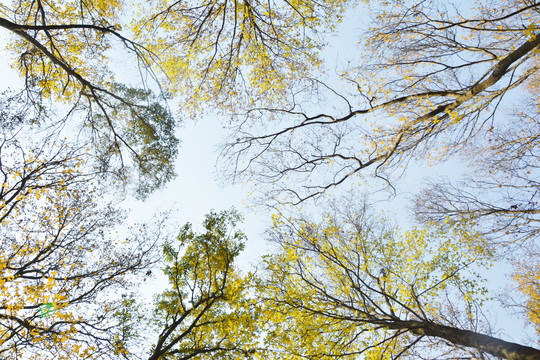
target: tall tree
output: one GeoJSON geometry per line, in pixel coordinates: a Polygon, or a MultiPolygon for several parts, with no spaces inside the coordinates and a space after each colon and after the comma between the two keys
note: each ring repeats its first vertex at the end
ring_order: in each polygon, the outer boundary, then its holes
{"type": "MultiPolygon", "coordinates": [[[[494,7],[492,1],[479,1],[474,9],[458,10],[471,4],[461,3],[455,6],[441,1],[400,1],[374,4],[371,28],[365,35],[357,60],[342,72],[343,87],[326,85],[322,77],[314,77],[309,88],[291,86],[286,107],[279,102],[252,108],[239,115],[241,120],[225,151],[231,162],[230,172],[235,176],[244,175],[258,184],[267,183],[270,190],[264,196],[277,202],[297,204],[347,182],[364,181],[372,176],[391,182],[397,178],[410,159],[422,159],[431,162],[465,150],[470,143],[480,147],[467,153],[467,158],[476,160],[476,155],[492,151],[483,136],[493,131],[502,134],[507,124],[502,108],[522,111],[508,100],[512,93],[536,101],[539,38],[535,34],[540,5],[535,1],[506,1],[494,7]],[[324,102],[325,97],[333,100],[324,102]]],[[[518,132],[522,130],[535,136],[528,112],[508,122],[516,132],[514,140],[529,143],[533,149],[537,138],[518,132]]]]}
{"type": "Polygon", "coordinates": [[[291,85],[300,81],[321,63],[320,52],[324,45],[322,33],[333,32],[346,10],[358,0],[331,0],[322,2],[311,0],[279,1],[201,0],[178,1],[162,0],[164,1],[142,3],[140,12],[145,15],[135,22],[134,27],[137,37],[146,47],[159,56],[157,63],[167,76],[166,86],[175,94],[180,94],[187,107],[197,115],[210,104],[231,112],[258,103],[270,104],[279,101],[288,92],[291,85]]]}
{"type": "Polygon", "coordinates": [[[251,275],[242,276],[234,264],[235,260],[244,247],[245,235],[235,227],[241,217],[235,210],[219,212],[212,212],[205,217],[203,233],[198,234],[193,231],[191,224],[186,224],[178,235],[177,241],[166,243],[163,248],[165,266],[163,270],[169,281],[169,288],[157,296],[154,319],[159,334],[153,346],[149,360],[167,359],[227,359],[233,357],[251,358],[257,339],[257,328],[254,320],[257,316],[257,311],[248,294],[251,284],[251,275]]]}
{"type": "Polygon", "coordinates": [[[388,226],[384,219],[370,218],[362,208],[359,212],[347,208],[346,212],[335,212],[320,220],[275,218],[270,238],[277,243],[277,252],[265,258],[267,275],[260,285],[260,293],[265,302],[267,344],[289,359],[310,358],[379,359],[412,358],[484,358],[489,355],[509,359],[540,359],[540,350],[510,342],[494,337],[489,326],[482,321],[482,303],[486,296],[482,278],[475,272],[492,262],[492,256],[480,237],[465,223],[456,223],[446,230],[440,227],[423,228],[403,231],[388,226]]]}
{"type": "Polygon", "coordinates": [[[0,357],[5,358],[62,359],[85,358],[112,358],[116,348],[114,330],[118,325],[112,316],[119,308],[115,298],[130,285],[134,275],[141,274],[156,261],[154,249],[159,237],[159,226],[149,229],[141,225],[132,231],[126,230],[121,236],[112,229],[124,221],[124,213],[104,201],[102,187],[92,185],[88,174],[78,170],[83,160],[73,156],[74,152],[64,144],[50,143],[22,151],[23,147],[9,139],[0,146],[0,169],[3,179],[0,195],[1,242],[0,247],[0,357]]]}
{"type": "MultiPolygon", "coordinates": [[[[110,70],[109,65],[120,45],[132,58],[134,64],[151,56],[146,49],[120,33],[120,15],[124,2],[113,1],[96,4],[92,1],[35,1],[15,0],[8,4],[0,4],[0,28],[12,35],[6,49],[14,60],[13,67],[17,69],[23,78],[23,88],[17,96],[24,102],[26,107],[33,107],[40,111],[47,102],[61,104],[66,115],[49,118],[48,129],[57,133],[62,132],[61,136],[82,137],[83,142],[90,140],[97,159],[104,173],[111,174],[121,180],[138,176],[142,183],[136,190],[141,197],[170,180],[174,172],[172,163],[176,156],[178,142],[174,133],[176,120],[168,109],[164,95],[154,96],[144,81],[133,81],[134,86],[119,85],[115,80],[115,74],[110,70]]],[[[147,63],[140,63],[139,71],[149,75],[147,63]]]]}
{"type": "Polygon", "coordinates": [[[462,157],[470,175],[460,181],[444,179],[433,180],[415,199],[414,211],[418,220],[443,224],[446,219],[459,222],[473,220],[501,258],[510,248],[517,258],[529,256],[521,250],[537,241],[539,232],[539,136],[538,118],[539,52],[540,38],[536,34],[540,16],[540,4],[536,1],[505,1],[494,6],[493,1],[478,1],[474,6],[468,2],[450,2],[431,0],[375,3],[372,9],[372,21],[358,52],[340,75],[343,85],[327,82],[323,75],[311,74],[304,84],[290,85],[288,96],[270,104],[262,102],[236,114],[235,132],[223,149],[224,170],[234,179],[247,179],[253,182],[262,202],[275,206],[300,203],[332,191],[337,186],[369,183],[393,190],[412,159],[428,166],[448,159],[453,155],[462,157]]]}

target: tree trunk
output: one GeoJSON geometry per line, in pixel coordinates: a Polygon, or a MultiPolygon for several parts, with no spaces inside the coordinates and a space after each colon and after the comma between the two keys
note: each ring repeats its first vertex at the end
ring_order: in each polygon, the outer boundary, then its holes
{"type": "Polygon", "coordinates": [[[403,321],[396,324],[390,328],[408,329],[412,333],[416,335],[422,335],[444,339],[454,344],[475,348],[483,352],[488,353],[497,357],[512,360],[540,360],[540,350],[530,347],[506,341],[486,335],[467,330],[464,330],[448,326],[436,324],[432,322],[412,321],[403,321]]]}

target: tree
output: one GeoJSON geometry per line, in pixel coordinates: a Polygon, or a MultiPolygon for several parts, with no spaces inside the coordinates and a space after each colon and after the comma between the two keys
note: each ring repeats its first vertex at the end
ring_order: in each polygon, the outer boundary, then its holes
{"type": "Polygon", "coordinates": [[[235,228],[241,216],[235,211],[209,214],[204,224],[206,232],[199,235],[194,232],[190,224],[184,226],[178,236],[179,246],[169,242],[163,246],[164,270],[172,287],[157,297],[154,317],[149,317],[138,311],[138,301],[133,292],[157,261],[156,246],[163,243],[163,219],[150,226],[138,225],[131,230],[121,225],[125,220],[125,213],[103,200],[105,187],[97,185],[98,175],[86,172],[84,150],[72,148],[67,141],[35,139],[37,144],[33,148],[30,139],[19,143],[19,137],[27,134],[19,132],[0,143],[0,172],[3,176],[0,192],[1,249],[0,267],[0,358],[75,359],[189,358],[211,354],[215,357],[226,357],[231,353],[251,355],[255,331],[256,307],[248,296],[252,275],[241,276],[233,263],[243,248],[245,236],[235,228]],[[152,321],[157,340],[150,354],[141,355],[141,350],[150,351],[136,340],[144,338],[140,326],[152,321]]]}
{"type": "Polygon", "coordinates": [[[424,222],[473,221],[500,258],[516,263],[508,254],[512,250],[515,258],[528,257],[524,249],[537,242],[539,226],[538,118],[539,52],[540,37],[536,36],[540,5],[535,1],[506,1],[494,7],[492,1],[480,1],[474,5],[463,2],[454,4],[434,0],[386,2],[374,4],[372,22],[361,43],[362,47],[340,75],[340,85],[323,74],[309,74],[303,83],[290,84],[288,95],[270,104],[261,102],[237,111],[231,137],[223,149],[224,172],[234,180],[251,180],[262,204],[273,206],[295,205],[333,193],[335,187],[368,184],[397,193],[400,177],[405,176],[411,160],[428,167],[459,155],[468,166],[469,175],[462,179],[439,179],[431,181],[415,198],[414,211],[417,219],[424,222]]]}
{"type": "MultiPolygon", "coordinates": [[[[96,157],[95,162],[102,172],[124,182],[135,175],[142,184],[135,189],[140,197],[171,179],[174,173],[172,164],[177,154],[178,141],[174,133],[177,122],[169,110],[164,95],[155,96],[143,81],[143,87],[119,85],[108,67],[110,60],[114,58],[113,49],[115,44],[121,44],[126,52],[134,56],[134,62],[145,60],[147,50],[120,33],[119,16],[123,3],[116,1],[98,3],[82,0],[54,2],[14,0],[11,5],[0,5],[0,28],[9,32],[12,36],[8,49],[16,60],[14,66],[23,77],[24,83],[21,92],[9,96],[7,101],[15,97],[27,107],[35,108],[34,113],[42,113],[48,102],[67,105],[66,115],[49,117],[44,125],[58,136],[81,138],[83,143],[90,141],[90,148],[96,157]]],[[[36,120],[45,121],[45,116],[38,116],[36,120]]],[[[140,64],[142,71],[149,64],[140,64]]]]}
{"type": "Polygon", "coordinates": [[[0,320],[2,331],[0,342],[0,352],[4,357],[14,358],[28,356],[37,359],[71,359],[75,357],[94,358],[102,357],[111,351],[113,340],[111,334],[115,326],[110,317],[117,310],[113,295],[130,284],[130,275],[140,273],[152,263],[151,244],[146,243],[151,235],[142,228],[141,233],[126,239],[129,244],[121,245],[117,238],[106,234],[121,219],[111,207],[100,208],[92,203],[91,196],[96,196],[96,191],[64,191],[60,194],[46,191],[41,201],[29,202],[28,197],[25,201],[28,209],[11,221],[5,220],[2,224],[2,259],[0,320]]]}
{"type": "Polygon", "coordinates": [[[334,31],[336,26],[341,20],[346,9],[358,2],[354,0],[332,0],[323,2],[310,0],[278,1],[241,1],[237,0],[183,1],[148,2],[140,5],[141,18],[134,24],[134,31],[142,44],[160,57],[156,61],[167,77],[165,84],[172,93],[181,95],[185,105],[197,115],[211,104],[222,110],[232,111],[261,102],[268,103],[279,102],[293,83],[300,81],[314,68],[318,68],[321,61],[320,52],[324,44],[321,33],[334,31]]]}
{"type": "Polygon", "coordinates": [[[446,179],[431,182],[416,198],[414,209],[416,217],[422,221],[441,221],[448,217],[458,221],[464,218],[475,218],[479,220],[486,235],[496,242],[532,243],[540,232],[539,221],[540,208],[538,202],[538,192],[540,187],[538,181],[538,169],[540,165],[539,142],[539,107],[534,97],[537,92],[537,78],[530,85],[531,96],[525,103],[522,108],[510,113],[508,123],[488,130],[484,138],[476,140],[467,153],[477,153],[472,158],[475,162],[475,176],[468,176],[457,184],[446,179]]]}
{"type": "Polygon", "coordinates": [[[79,149],[70,148],[68,142],[36,138],[37,145],[32,147],[29,140],[22,142],[14,134],[5,137],[0,146],[0,173],[2,177],[0,192],[0,331],[0,358],[63,359],[84,358],[112,358],[116,349],[114,333],[118,325],[112,316],[118,309],[116,298],[127,287],[131,286],[134,275],[140,274],[156,261],[154,254],[155,243],[160,238],[160,223],[151,229],[141,225],[131,231],[126,228],[121,236],[112,230],[125,220],[123,212],[101,199],[104,190],[92,182],[92,174],[83,171],[84,166],[79,149]]]}
{"type": "MultiPolygon", "coordinates": [[[[128,185],[133,174],[140,176],[137,192],[142,197],[172,178],[177,142],[174,132],[176,121],[166,104],[169,93],[180,96],[192,113],[211,104],[231,113],[235,133],[224,151],[232,159],[232,176],[248,176],[276,203],[302,203],[358,176],[373,175],[391,185],[409,159],[439,159],[459,152],[478,162],[478,176],[461,188],[449,182],[418,202],[418,217],[441,222],[440,230],[415,231],[401,237],[391,230],[377,238],[345,224],[322,224],[331,244],[313,224],[297,232],[306,244],[282,241],[287,255],[301,249],[318,260],[330,260],[332,281],[348,281],[351,273],[356,282],[348,291],[337,289],[332,301],[304,307],[302,298],[275,303],[277,315],[286,309],[314,315],[287,335],[278,329],[267,339],[277,347],[290,344],[303,354],[355,355],[347,346],[364,345],[360,350],[377,358],[379,353],[412,354],[428,346],[428,355],[451,342],[450,352],[494,353],[537,354],[534,350],[475,335],[489,330],[475,328],[478,284],[462,273],[476,265],[486,240],[460,227],[472,222],[499,243],[534,241],[537,235],[538,99],[538,2],[511,0],[494,7],[486,0],[469,14],[435,1],[380,3],[361,58],[341,74],[345,87],[331,86],[321,75],[325,36],[334,33],[344,10],[356,1],[163,1],[138,4],[139,13],[131,25],[121,23],[122,2],[14,0],[11,5],[0,5],[0,27],[12,34],[9,50],[24,81],[22,92],[1,94],[2,158],[1,219],[6,226],[5,246],[5,282],[2,290],[5,355],[40,356],[31,341],[47,349],[43,357],[82,355],[129,357],[131,330],[130,298],[110,306],[103,291],[125,283],[129,271],[140,271],[150,262],[139,249],[131,249],[117,261],[107,247],[118,245],[93,233],[93,243],[122,281],[110,279],[99,262],[88,265],[84,256],[72,261],[69,252],[78,254],[77,241],[86,237],[90,219],[106,229],[118,213],[108,207],[94,213],[95,196],[87,182],[104,173],[128,185]],[[141,79],[119,84],[110,61],[121,58],[118,45],[140,65],[141,79]],[[81,321],[66,311],[81,311],[85,301],[100,300],[95,310],[114,317],[95,320],[87,312],[81,321]],[[35,254],[49,254],[46,242],[61,243],[66,238],[67,245],[42,264],[46,270],[33,268],[35,254]],[[352,245],[355,254],[370,253],[361,259],[366,266],[353,273],[342,266],[352,245]],[[430,308],[444,295],[464,305],[467,312],[430,308]],[[152,70],[166,74],[165,91],[151,92],[146,76],[158,79],[152,70]],[[390,237],[409,251],[414,267],[395,261],[397,251],[390,237]],[[316,328],[327,331],[318,344],[294,331],[316,328]],[[532,93],[524,111],[509,102],[511,93],[526,98],[525,89],[532,93]],[[17,137],[30,132],[45,142],[34,147],[17,137]],[[47,318],[54,326],[41,326],[38,309],[44,305],[47,318]],[[38,296],[54,290],[61,294],[53,302],[38,296]],[[334,98],[339,110],[326,109],[325,96],[334,98]],[[514,109],[511,121],[500,118],[504,107],[514,109]],[[502,192],[485,198],[481,190],[488,186],[502,192]],[[435,242],[429,251],[410,243],[426,244],[425,237],[435,242]],[[34,271],[29,279],[13,276],[13,272],[34,271]],[[17,288],[27,286],[33,297],[26,299],[17,288]],[[317,247],[319,239],[328,249],[340,248],[335,254],[317,247]],[[22,306],[8,301],[14,291],[22,306]],[[488,341],[472,344],[465,335],[488,341]],[[344,343],[349,335],[365,342],[344,343]],[[456,232],[466,240],[458,249],[456,232]],[[390,273],[379,257],[394,265],[390,273]],[[356,324],[365,324],[375,335],[361,329],[356,324]],[[63,225],[52,223],[52,213],[63,225]],[[330,310],[317,307],[330,303],[330,310]]],[[[155,316],[161,331],[150,356],[188,358],[208,352],[218,357],[252,355],[243,343],[246,329],[252,330],[247,299],[240,290],[250,281],[237,274],[225,253],[234,258],[241,248],[209,233],[197,237],[188,226],[182,233],[188,246],[183,250],[165,247],[171,263],[165,268],[174,287],[160,296],[155,316]]],[[[303,263],[281,254],[267,258],[283,282],[275,282],[273,300],[293,289],[308,300],[327,295],[300,278],[296,288],[284,265],[304,271],[303,263]]],[[[537,270],[523,266],[516,278],[521,289],[531,300],[528,309],[535,311],[536,287],[519,273],[534,279],[537,270]]],[[[282,323],[292,322],[300,317],[284,317],[282,323]]]]}
{"type": "Polygon", "coordinates": [[[164,266],[163,270],[169,281],[169,288],[157,296],[155,306],[154,321],[159,333],[150,353],[149,360],[202,358],[225,359],[236,356],[250,358],[256,343],[257,328],[254,320],[257,316],[256,308],[248,295],[253,275],[242,276],[234,264],[235,260],[244,247],[245,235],[235,227],[241,219],[240,215],[233,210],[218,213],[212,212],[207,215],[203,225],[205,232],[200,234],[195,233],[189,223],[184,226],[178,235],[178,245],[173,242],[167,243],[163,246],[164,266]]]}
{"type": "MultiPolygon", "coordinates": [[[[490,1],[482,2],[474,9],[468,12],[438,1],[405,1],[377,4],[370,30],[366,33],[359,59],[342,72],[343,87],[326,85],[322,77],[313,76],[308,88],[291,86],[286,105],[282,102],[252,107],[240,114],[236,132],[224,149],[225,158],[231,162],[228,170],[231,176],[244,176],[256,182],[269,184],[265,199],[277,199],[276,203],[297,204],[347,182],[364,182],[370,175],[391,185],[411,159],[434,160],[448,158],[450,154],[464,153],[470,143],[478,147],[472,152],[467,152],[468,159],[476,162],[478,154],[499,151],[480,140],[492,130],[501,135],[507,123],[501,111],[507,106],[514,110],[518,109],[507,100],[514,94],[527,98],[525,91],[529,86],[531,99],[538,107],[536,94],[539,37],[535,36],[539,5],[534,1],[506,1],[495,9],[490,1]],[[333,100],[324,102],[325,97],[333,100]]],[[[537,139],[528,137],[530,128],[534,137],[535,129],[525,109],[522,114],[508,122],[515,131],[514,141],[531,145],[532,152],[537,139]]],[[[529,161],[515,149],[520,160],[529,161]]],[[[507,141],[508,147],[516,143],[507,141]]],[[[517,166],[515,161],[507,164],[517,166]]],[[[527,180],[536,178],[532,174],[527,180]]]]}
{"type": "MultiPolygon", "coordinates": [[[[70,123],[75,112],[83,112],[78,121],[93,134],[99,134],[98,149],[107,148],[97,156],[109,165],[111,158],[120,163],[120,170],[124,170],[126,153],[130,155],[141,175],[152,178],[152,187],[158,186],[170,179],[171,163],[176,153],[164,152],[152,158],[157,164],[145,162],[145,154],[139,154],[136,141],[123,133],[125,128],[131,129],[133,118],[147,129],[169,127],[172,117],[167,110],[163,93],[157,99],[149,93],[148,79],[154,80],[159,88],[158,73],[165,75],[164,85],[174,94],[182,94],[184,105],[194,112],[207,108],[201,104],[212,102],[220,108],[236,108],[236,104],[280,99],[288,84],[300,81],[309,71],[320,63],[319,53],[323,45],[319,33],[327,30],[332,32],[345,10],[355,0],[310,1],[196,1],[180,2],[166,1],[132,4],[120,0],[103,3],[81,0],[54,2],[13,0],[12,5],[0,5],[0,27],[14,36],[9,48],[16,59],[15,66],[25,80],[24,91],[30,102],[40,102],[43,97],[64,103],[71,103],[70,123]],[[120,48],[139,65],[141,89],[132,90],[145,95],[145,99],[128,97],[118,86],[110,66],[120,48]],[[121,11],[132,12],[126,17],[135,19],[129,24],[122,23],[121,11]],[[125,109],[130,111],[118,111],[118,106],[125,109]]],[[[161,149],[175,140],[171,132],[157,138],[164,144],[156,148],[161,149]]],[[[146,141],[149,133],[136,134],[146,141]]]]}
{"type": "Polygon", "coordinates": [[[321,220],[275,218],[275,222],[270,234],[277,247],[277,253],[265,257],[266,276],[260,284],[259,293],[266,303],[264,309],[268,345],[288,359],[311,358],[377,359],[414,358],[483,358],[491,356],[509,359],[540,359],[540,350],[499,339],[490,334],[491,328],[482,319],[482,304],[487,296],[483,281],[477,272],[492,262],[492,256],[479,234],[470,230],[470,224],[456,223],[448,229],[434,226],[403,231],[390,227],[386,221],[368,216],[365,208],[358,211],[349,208],[329,214],[321,220]]]}

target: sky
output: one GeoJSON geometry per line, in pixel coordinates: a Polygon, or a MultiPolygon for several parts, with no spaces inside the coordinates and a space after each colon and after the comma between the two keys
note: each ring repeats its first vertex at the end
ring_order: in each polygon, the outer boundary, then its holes
{"type": "MultiPolygon", "coordinates": [[[[191,222],[196,230],[200,228],[205,215],[212,210],[220,211],[234,207],[244,215],[245,221],[240,227],[244,229],[248,238],[245,252],[240,258],[240,265],[247,268],[255,265],[268,246],[265,240],[264,231],[270,224],[268,211],[251,206],[249,195],[251,189],[245,184],[225,185],[220,182],[215,167],[219,146],[227,135],[218,116],[209,115],[195,122],[187,119],[178,130],[178,135],[181,140],[181,146],[176,164],[177,177],[164,188],[150,195],[144,202],[133,199],[126,199],[121,205],[132,210],[131,219],[144,221],[150,219],[159,211],[175,210],[172,221],[180,226],[187,222],[191,222]]],[[[444,164],[429,168],[413,162],[410,166],[406,176],[399,184],[399,196],[388,202],[379,204],[380,208],[402,225],[409,226],[412,222],[406,205],[426,178],[459,173],[465,170],[461,159],[452,159],[444,164]]],[[[335,63],[336,67],[348,60],[345,56],[358,39],[355,38],[369,13],[360,11],[349,15],[342,26],[344,35],[332,42],[332,46],[328,51],[328,60],[335,63]]],[[[20,79],[9,67],[7,61],[0,61],[0,90],[9,85],[20,83],[20,79]]],[[[522,332],[521,324],[507,320],[501,314],[502,322],[497,323],[510,335],[514,332],[522,332]]],[[[491,280],[499,282],[503,269],[490,271],[491,280]]],[[[6,39],[6,31],[0,31],[0,45],[3,50],[6,39]]],[[[0,59],[6,58],[0,54],[0,59]]]]}
{"type": "Polygon", "coordinates": [[[188,121],[177,131],[181,141],[181,146],[176,164],[177,178],[170,182],[165,189],[159,190],[152,194],[144,201],[128,200],[125,205],[132,209],[134,219],[146,219],[159,211],[173,210],[180,225],[189,222],[193,224],[195,230],[200,229],[206,214],[213,210],[218,211],[236,208],[245,218],[244,223],[240,225],[248,237],[246,250],[241,258],[245,265],[254,264],[256,260],[263,252],[266,246],[263,233],[268,223],[269,215],[261,209],[255,209],[249,205],[249,187],[243,184],[229,185],[223,184],[218,177],[215,167],[219,145],[226,133],[221,127],[219,118],[210,116],[195,123],[188,121]]]}

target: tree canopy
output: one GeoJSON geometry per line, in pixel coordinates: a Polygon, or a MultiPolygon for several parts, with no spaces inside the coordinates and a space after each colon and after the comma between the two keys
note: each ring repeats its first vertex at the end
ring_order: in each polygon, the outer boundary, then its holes
{"type": "MultiPolygon", "coordinates": [[[[410,159],[419,159],[431,163],[457,153],[466,153],[471,162],[480,162],[490,169],[498,166],[518,170],[527,162],[535,169],[535,151],[538,147],[534,120],[538,110],[536,93],[539,39],[534,35],[534,24],[538,23],[538,6],[537,2],[505,1],[494,9],[492,2],[479,2],[475,8],[463,10],[441,1],[400,1],[375,5],[369,31],[364,36],[358,58],[339,74],[344,85],[324,84],[325,77],[312,78],[309,87],[291,87],[285,105],[278,102],[268,106],[253,107],[238,115],[241,122],[224,151],[232,160],[230,171],[234,176],[244,176],[258,183],[266,183],[270,189],[269,197],[284,203],[296,204],[329,191],[337,185],[383,179],[391,184],[410,159]],[[524,104],[516,107],[507,100],[514,93],[524,99],[524,104]],[[309,105],[325,98],[333,99],[315,107],[309,105]],[[511,158],[491,156],[513,151],[511,158]],[[270,124],[260,128],[259,123],[270,124]]],[[[535,175],[525,173],[523,181],[534,181],[535,175]]]]}
{"type": "Polygon", "coordinates": [[[483,358],[488,354],[505,359],[531,359],[540,357],[540,350],[495,338],[483,318],[483,302],[487,300],[483,279],[478,272],[493,262],[493,255],[480,236],[463,223],[454,224],[448,229],[436,226],[401,231],[388,225],[388,220],[369,216],[365,207],[358,210],[347,204],[347,209],[327,214],[321,221],[304,218],[287,219],[276,217],[270,236],[278,245],[277,251],[264,259],[268,275],[260,284],[261,297],[265,300],[264,313],[267,319],[267,345],[283,352],[286,359],[312,358],[377,359],[416,358],[483,358]]]}
{"type": "Polygon", "coordinates": [[[22,81],[0,91],[0,358],[65,359],[320,359],[475,358],[540,359],[539,349],[502,339],[488,320],[489,307],[495,301],[484,279],[494,262],[511,263],[512,287],[520,296],[506,296],[502,304],[524,314],[537,331],[540,325],[538,302],[540,296],[538,250],[539,220],[539,44],[540,3],[535,0],[479,0],[474,3],[437,0],[361,1],[353,0],[203,0],[169,1],[11,0],[0,5],[0,30],[8,34],[5,56],[22,81]],[[200,233],[190,223],[176,230],[161,213],[152,225],[129,225],[117,195],[127,188],[142,200],[175,177],[179,118],[201,119],[206,112],[219,113],[231,134],[222,149],[220,166],[224,177],[253,184],[257,200],[277,212],[267,235],[275,246],[256,273],[242,272],[236,263],[247,237],[236,227],[242,217],[234,210],[208,213],[200,233]],[[410,164],[437,165],[457,157],[462,161],[465,177],[450,176],[433,179],[417,189],[411,208],[420,226],[398,229],[368,208],[354,209],[361,201],[353,196],[345,208],[324,209],[323,196],[337,196],[339,188],[360,187],[367,182],[396,194],[410,164]],[[343,31],[351,31],[349,15],[362,5],[370,26],[358,33],[358,47],[346,52],[347,64],[336,64],[331,51],[343,31]],[[135,289],[152,276],[159,262],[167,284],[147,305],[135,289]],[[311,210],[320,217],[300,214],[292,205],[312,205],[311,210]]]}
{"type": "MultiPolygon", "coordinates": [[[[18,103],[25,111],[38,114],[31,119],[47,128],[53,136],[70,136],[88,144],[94,156],[94,165],[103,174],[110,175],[120,183],[139,179],[141,185],[134,188],[142,198],[152,189],[160,187],[174,176],[173,162],[176,157],[178,141],[174,132],[178,121],[169,110],[164,94],[154,95],[148,85],[141,81],[133,82],[132,86],[119,84],[115,79],[115,73],[110,67],[117,51],[124,51],[140,61],[145,59],[142,53],[146,51],[143,47],[120,33],[120,14],[125,3],[115,1],[96,3],[89,1],[17,1],[0,5],[0,27],[11,35],[7,46],[13,66],[22,77],[23,85],[3,95],[2,103],[18,103]],[[58,103],[63,104],[61,115],[57,114],[58,103]]],[[[149,73],[141,63],[142,72],[149,73]]]]}
{"type": "Polygon", "coordinates": [[[73,153],[65,144],[47,144],[25,150],[12,138],[2,144],[0,158],[3,183],[0,195],[1,240],[0,273],[0,357],[5,358],[64,359],[99,357],[104,358],[113,350],[115,322],[111,315],[116,311],[115,295],[131,285],[131,277],[141,273],[156,261],[154,247],[159,238],[159,226],[149,229],[141,225],[134,231],[120,235],[112,231],[124,218],[124,214],[112,204],[97,200],[104,195],[99,187],[92,186],[87,175],[78,170],[82,160],[72,157],[73,153]]]}
{"type": "Polygon", "coordinates": [[[163,270],[169,281],[169,289],[156,297],[155,322],[159,329],[159,335],[147,360],[200,358],[227,359],[233,357],[249,358],[255,347],[256,322],[257,311],[248,295],[251,284],[250,275],[243,277],[233,263],[243,249],[245,236],[236,226],[241,217],[235,210],[217,213],[213,212],[207,215],[203,225],[206,232],[199,234],[195,233],[189,223],[181,229],[176,242],[165,243],[163,250],[166,265],[163,270]]]}
{"type": "Polygon", "coordinates": [[[132,23],[137,39],[159,57],[155,60],[167,77],[164,85],[173,93],[181,95],[186,107],[199,112],[210,104],[229,112],[263,103],[272,105],[286,95],[293,84],[300,82],[315,68],[319,68],[324,40],[321,34],[334,31],[348,9],[359,1],[353,0],[336,0],[322,1],[304,0],[282,1],[276,0],[264,1],[215,0],[205,1],[163,1],[142,3],[137,10],[142,16],[132,23]]]}

